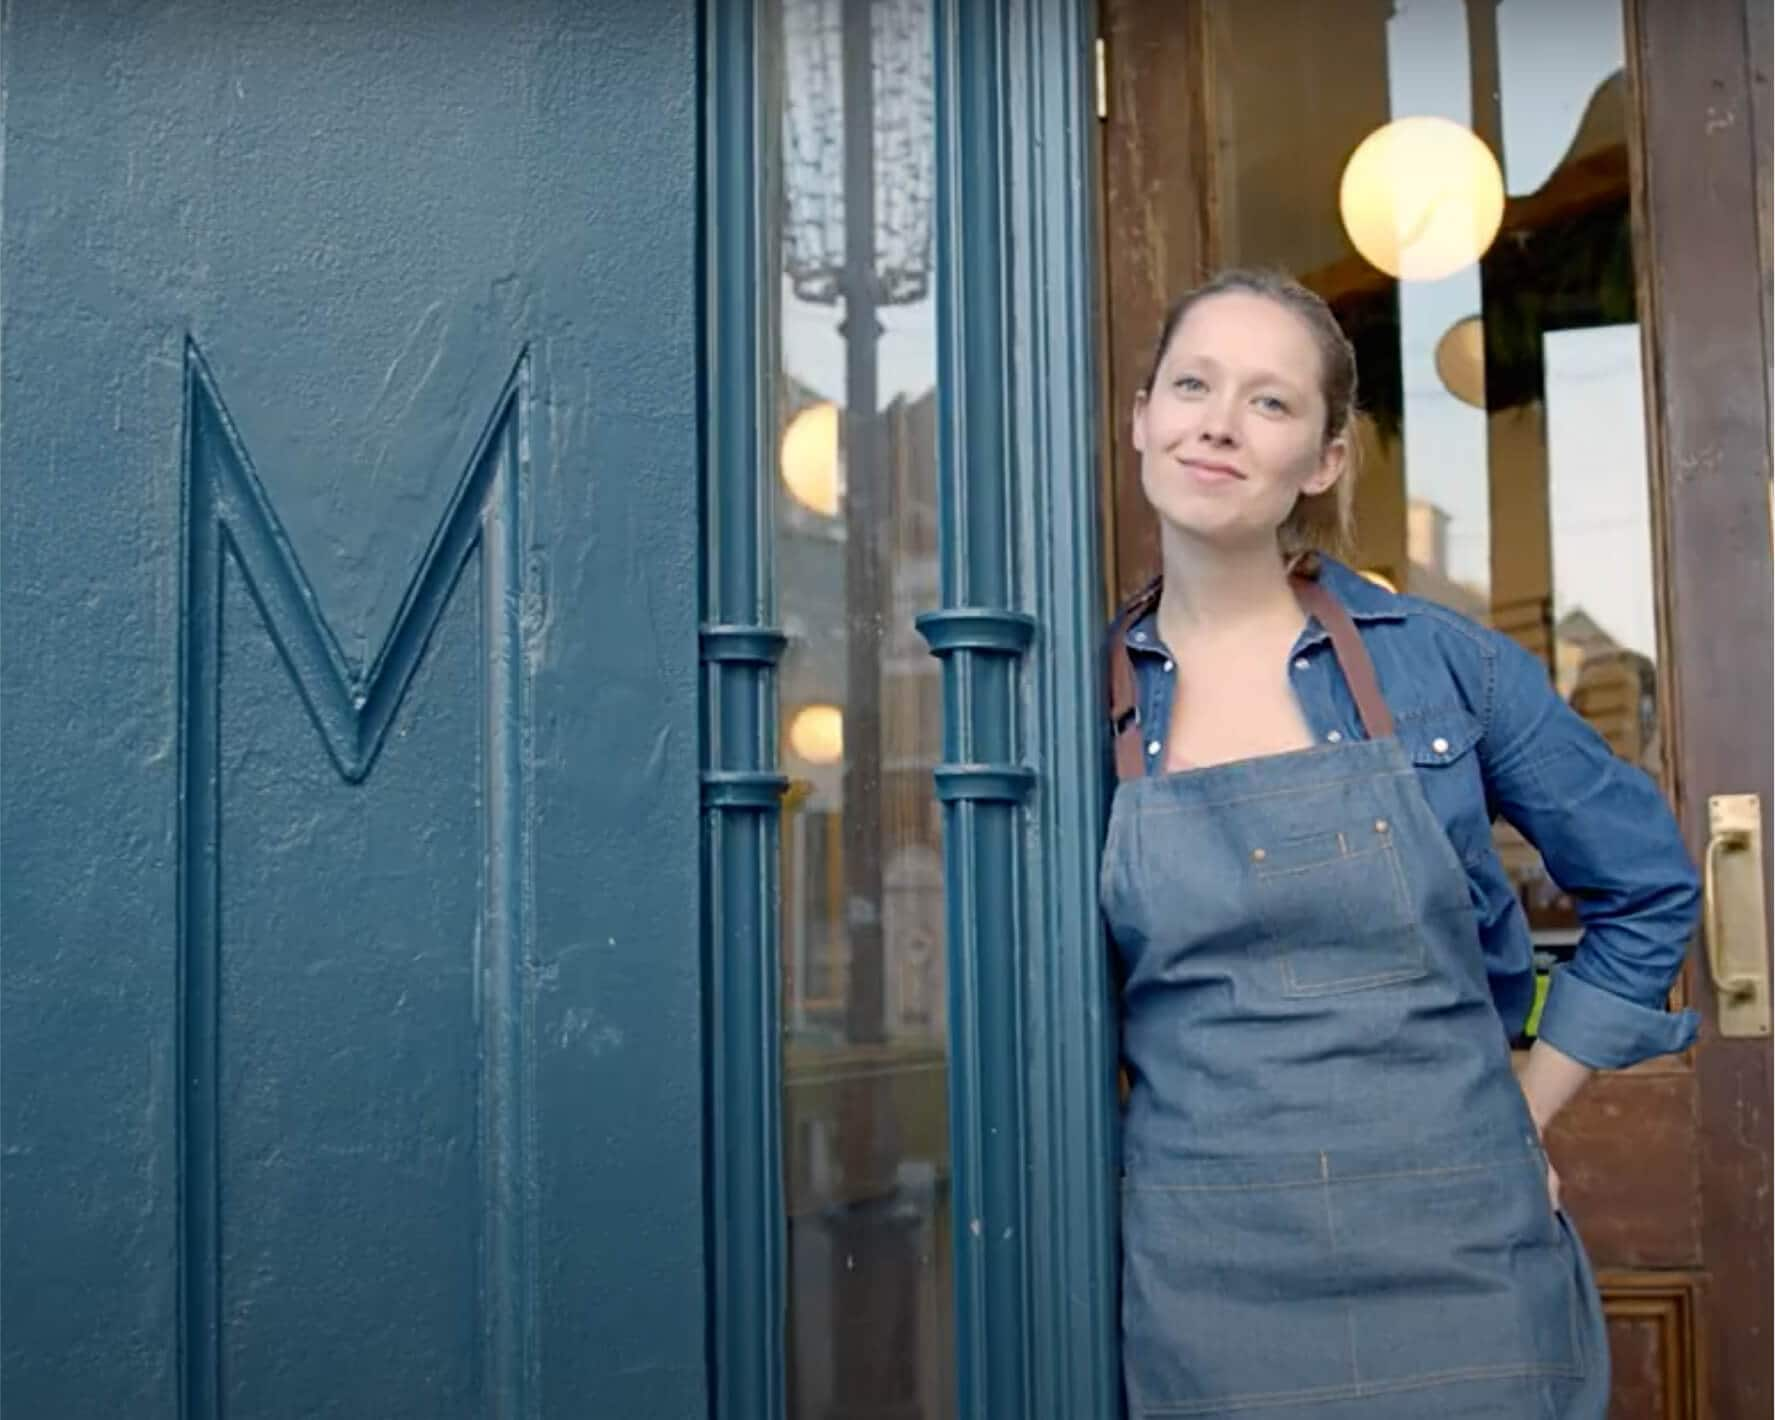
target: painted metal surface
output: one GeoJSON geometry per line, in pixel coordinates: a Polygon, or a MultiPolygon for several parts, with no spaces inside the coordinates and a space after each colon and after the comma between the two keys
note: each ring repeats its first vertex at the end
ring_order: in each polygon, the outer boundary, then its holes
{"type": "Polygon", "coordinates": [[[779,850],[779,805],[787,782],[777,766],[776,666],[787,641],[776,627],[772,575],[774,422],[764,396],[770,364],[766,275],[775,249],[769,233],[777,213],[763,197],[765,114],[761,99],[758,6],[745,2],[708,5],[705,150],[711,181],[705,243],[706,295],[703,653],[704,666],[705,978],[707,991],[709,1319],[712,1415],[718,1420],[775,1420],[785,1410],[786,1224],[783,1175],[779,850]]]}
{"type": "Polygon", "coordinates": [[[1091,201],[1097,134],[1091,115],[1093,7],[1083,0],[1027,0],[1010,29],[1009,127],[1014,155],[1012,305],[1021,317],[1012,327],[1012,464],[1024,472],[1013,508],[1022,600],[1041,625],[1026,665],[1025,745],[1042,778],[1026,823],[1024,892],[1030,948],[1025,970],[1028,1208],[1030,1415],[1110,1420],[1121,1412],[1118,1340],[1116,1017],[1098,899],[1097,873],[1103,799],[1101,642],[1106,610],[1102,601],[1095,245],[1091,201]]]}
{"type": "MultiPolygon", "coordinates": [[[[518,956],[524,943],[529,829],[520,743],[526,712],[519,540],[527,472],[522,432],[529,362],[521,357],[446,508],[381,652],[370,665],[357,670],[346,663],[316,610],[314,587],[291,553],[286,535],[195,344],[188,345],[179,884],[182,1373],[187,1409],[196,1416],[224,1414],[224,1338],[231,1287],[224,1279],[224,1186],[238,1177],[233,1138],[224,1139],[225,1091],[242,1073],[230,1067],[222,984],[239,951],[223,930],[223,614],[232,597],[273,643],[341,778],[362,785],[472,557],[480,566],[482,837],[478,1108],[449,1108],[400,1142],[424,1150],[458,1145],[481,1153],[477,1345],[491,1393],[521,1412],[528,1393],[534,1342],[524,1197],[534,1144],[527,1131],[523,1053],[530,1005],[518,956]],[[428,1137],[428,1124],[449,1131],[443,1139],[428,1137]]],[[[372,1195],[387,1188],[375,1169],[362,1174],[348,1192],[372,1195]]],[[[365,1151],[377,1142],[316,1137],[309,1143],[365,1151]]],[[[265,1129],[265,1118],[227,1121],[227,1133],[265,1129]]],[[[266,1072],[261,1083],[278,1091],[288,1082],[266,1072]]],[[[316,1003],[320,1012],[339,1017],[344,1005],[316,1003]]]]}
{"type": "Polygon", "coordinates": [[[919,624],[945,668],[945,763],[936,774],[946,818],[953,1039],[951,1122],[956,1176],[958,1411],[963,1416],[1114,1417],[1120,1405],[1115,1348],[1113,1023],[1094,878],[1100,809],[1097,644],[1099,633],[1089,221],[1088,12],[1079,0],[947,0],[938,7],[940,361],[944,608],[919,624]]]}
{"type": "Polygon", "coordinates": [[[0,1409],[23,1416],[694,1415],[706,1409],[698,702],[698,8],[691,3],[221,4],[73,7],[28,1],[6,7],[0,457],[3,461],[3,976],[5,1330],[0,1409]]]}
{"type": "Polygon", "coordinates": [[[1009,510],[1016,478],[1008,463],[1006,222],[1008,201],[1005,137],[1007,6],[951,2],[937,4],[938,289],[946,299],[939,322],[939,506],[942,519],[941,612],[920,618],[920,629],[944,666],[944,758],[936,777],[953,791],[945,797],[945,865],[951,1007],[950,1115],[956,1248],[955,1289],[958,1414],[969,1417],[1028,1413],[1027,1234],[1020,969],[1027,943],[1018,885],[1023,802],[1034,777],[1020,761],[1016,679],[1035,624],[1010,605],[1015,593],[1009,510]]]}

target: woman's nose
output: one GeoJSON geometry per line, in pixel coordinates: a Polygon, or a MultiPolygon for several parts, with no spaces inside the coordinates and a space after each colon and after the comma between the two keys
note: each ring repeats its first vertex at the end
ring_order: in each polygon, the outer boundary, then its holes
{"type": "Polygon", "coordinates": [[[1237,442],[1236,422],[1227,409],[1211,405],[1203,408],[1196,435],[1200,441],[1218,447],[1230,446],[1237,442]]]}

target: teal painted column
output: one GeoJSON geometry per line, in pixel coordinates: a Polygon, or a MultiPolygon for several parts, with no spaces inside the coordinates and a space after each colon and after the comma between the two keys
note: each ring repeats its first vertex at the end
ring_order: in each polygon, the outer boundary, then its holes
{"type": "Polygon", "coordinates": [[[1024,974],[1028,1162],[1031,1416],[1111,1418],[1120,1413],[1116,1228],[1119,1194],[1116,1009],[1098,900],[1104,736],[1101,648],[1107,617],[1100,560],[1095,214],[1094,13],[1088,0],[1020,0],[1010,30],[1013,53],[1007,124],[1015,158],[1011,174],[1012,292],[1012,464],[1023,476],[1013,501],[1022,593],[1042,628],[1026,664],[1028,754],[1040,772],[1040,788],[1027,821],[1026,895],[1030,946],[1024,974]]]}
{"type": "Polygon", "coordinates": [[[1084,0],[937,0],[939,471],[943,525],[943,607],[918,622],[945,671],[944,759],[935,779],[945,808],[952,1035],[951,1124],[955,1178],[957,1369],[962,1417],[1111,1418],[1120,1410],[1116,1348],[1114,1019],[1096,891],[1102,777],[1097,648],[1100,633],[1091,252],[1090,14],[1084,0]]]}
{"type": "Polygon", "coordinates": [[[777,766],[776,666],[786,641],[776,626],[771,566],[773,423],[764,399],[770,368],[766,274],[774,269],[766,214],[757,9],[749,0],[705,4],[705,72],[704,451],[703,797],[705,832],[705,979],[707,1066],[710,1390],[714,1420],[775,1420],[783,1414],[786,1284],[782,1122],[778,852],[780,799],[787,783],[777,766]]]}

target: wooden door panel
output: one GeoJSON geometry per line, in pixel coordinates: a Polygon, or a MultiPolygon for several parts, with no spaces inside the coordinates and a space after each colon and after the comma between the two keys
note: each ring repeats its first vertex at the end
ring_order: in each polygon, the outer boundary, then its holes
{"type": "Polygon", "coordinates": [[[1607,1315],[1613,1377],[1609,1420],[1693,1420],[1702,1413],[1698,1342],[1696,1330],[1697,1298],[1694,1280],[1680,1275],[1603,1272],[1597,1276],[1607,1315]]]}
{"type": "Polygon", "coordinates": [[[1561,1172],[1562,1197],[1592,1255],[1621,1268],[1688,1268],[1700,1266],[1704,1258],[1700,1204],[1700,1129],[1692,1071],[1658,1061],[1621,1074],[1597,1076],[1557,1120],[1549,1147],[1561,1172]]]}

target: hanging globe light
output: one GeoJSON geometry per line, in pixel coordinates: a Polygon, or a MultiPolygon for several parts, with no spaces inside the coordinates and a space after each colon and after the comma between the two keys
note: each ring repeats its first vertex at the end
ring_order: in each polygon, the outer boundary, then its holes
{"type": "Polygon", "coordinates": [[[783,433],[780,454],[780,472],[788,491],[802,506],[828,517],[838,516],[840,502],[840,420],[838,408],[828,401],[805,407],[794,416],[783,433]]]}
{"type": "Polygon", "coordinates": [[[829,704],[810,704],[799,709],[791,720],[788,732],[789,746],[796,755],[810,764],[829,765],[840,762],[843,757],[843,715],[839,707],[829,704]]]}
{"type": "Polygon", "coordinates": [[[1436,346],[1434,360],[1439,377],[1452,396],[1467,404],[1483,410],[1486,406],[1484,328],[1481,317],[1473,315],[1456,322],[1443,335],[1436,346]]]}
{"type": "Polygon", "coordinates": [[[1365,260],[1388,275],[1407,281],[1437,281],[1478,261],[1494,241],[1501,225],[1505,200],[1501,168],[1489,147],[1467,126],[1436,116],[1412,116],[1393,121],[1370,134],[1354,151],[1344,170],[1340,187],[1340,214],[1352,244],[1365,260]]]}

